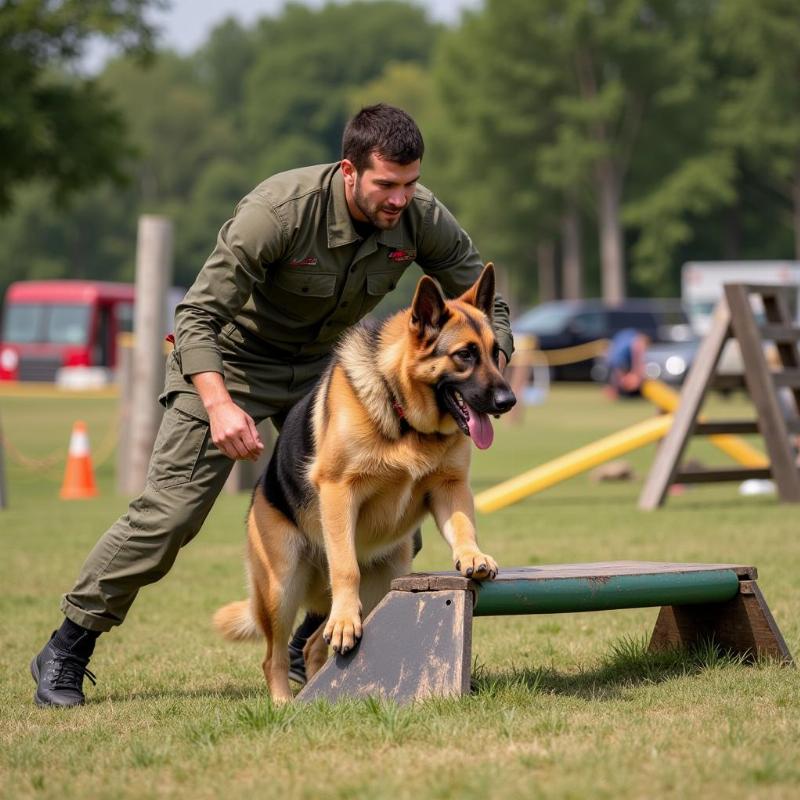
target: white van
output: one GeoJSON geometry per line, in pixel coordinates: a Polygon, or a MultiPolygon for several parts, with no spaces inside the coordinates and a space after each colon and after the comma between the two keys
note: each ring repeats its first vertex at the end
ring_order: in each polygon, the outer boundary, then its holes
{"type": "MultiPolygon", "coordinates": [[[[738,261],[688,262],[682,266],[682,299],[694,333],[699,337],[705,336],[709,331],[715,306],[724,294],[723,286],[727,283],[745,283],[763,285],[786,285],[800,288],[800,261],[738,261]]],[[[741,357],[738,346],[735,342],[728,342],[721,357],[718,371],[722,373],[740,373],[742,368],[741,357]]],[[[800,322],[797,297],[795,293],[792,310],[795,321],[800,322]]],[[[754,297],[754,311],[759,318],[763,313],[763,308],[756,306],[754,297]]]]}
{"type": "MultiPolygon", "coordinates": [[[[682,299],[693,329],[698,336],[703,336],[708,332],[714,308],[723,294],[723,286],[727,283],[773,284],[800,286],[800,262],[790,261],[719,261],[715,262],[688,262],[682,266],[682,299]]],[[[758,314],[762,309],[755,309],[758,314]]]]}

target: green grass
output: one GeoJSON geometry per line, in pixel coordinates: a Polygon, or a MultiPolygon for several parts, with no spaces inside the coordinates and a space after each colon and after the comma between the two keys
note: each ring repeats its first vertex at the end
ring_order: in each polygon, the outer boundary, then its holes
{"type": "MultiPolygon", "coordinates": [[[[0,669],[0,796],[12,798],[281,797],[304,798],[664,797],[795,798],[800,790],[800,684],[796,671],[769,663],[747,666],[707,645],[690,653],[646,654],[656,609],[534,617],[480,618],[474,623],[474,694],[462,699],[435,700],[409,708],[373,701],[274,708],[267,701],[260,668],[261,646],[222,643],[210,628],[213,609],[244,594],[243,525],[247,496],[222,495],[203,530],[161,583],[143,590],[124,626],[101,638],[92,666],[100,678],[84,708],[70,711],[37,710],[27,663],[59,620],[58,602],[96,538],[123,509],[123,499],[113,493],[113,455],[97,470],[102,497],[91,501],[58,501],[61,464],[25,469],[6,452],[9,509],[0,512],[0,669]]],[[[649,447],[630,456],[638,477],[630,483],[593,484],[583,475],[507,509],[478,519],[482,545],[504,565],[623,559],[734,561],[758,565],[761,585],[792,652],[800,642],[800,543],[796,510],[767,497],[741,498],[733,485],[696,488],[670,500],[664,511],[638,512],[635,502],[655,448],[649,447]]],[[[474,458],[473,481],[476,491],[650,415],[645,402],[608,403],[593,387],[557,387],[546,406],[529,409],[522,428],[498,425],[495,446],[474,458]]],[[[31,460],[65,449],[73,419],[86,419],[95,452],[110,451],[116,420],[113,400],[0,398],[0,424],[10,443],[31,460]]],[[[448,551],[428,524],[417,569],[449,569],[448,551]]],[[[705,443],[692,447],[692,455],[708,463],[726,463],[705,443]]],[[[742,416],[741,400],[715,402],[729,416],[742,416]]]]}

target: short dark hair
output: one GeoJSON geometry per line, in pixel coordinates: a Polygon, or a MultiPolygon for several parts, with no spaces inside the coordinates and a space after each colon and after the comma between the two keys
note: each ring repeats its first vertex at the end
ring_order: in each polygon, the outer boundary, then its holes
{"type": "Polygon", "coordinates": [[[420,130],[412,118],[402,109],[386,104],[380,103],[375,105],[364,107],[349,121],[344,131],[342,143],[342,157],[352,162],[357,170],[361,171],[369,167],[371,155],[375,153],[383,159],[405,165],[422,158],[424,151],[424,143],[420,130]]]}

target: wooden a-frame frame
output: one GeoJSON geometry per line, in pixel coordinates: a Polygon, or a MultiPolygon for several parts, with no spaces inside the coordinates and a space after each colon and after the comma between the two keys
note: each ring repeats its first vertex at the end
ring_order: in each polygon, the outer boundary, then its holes
{"type": "Polygon", "coordinates": [[[672,483],[697,483],[771,478],[775,483],[779,499],[784,502],[800,502],[800,475],[790,441],[790,434],[800,433],[800,356],[800,327],[793,325],[786,292],[796,291],[796,287],[727,284],[724,296],[717,305],[710,330],[700,347],[684,384],[673,424],[661,444],[639,499],[639,507],[644,510],[654,510],[663,504],[672,483]],[[759,433],[763,436],[770,466],[766,468],[724,468],[680,470],[680,462],[691,435],[710,435],[722,433],[759,433]],[[744,368],[744,385],[754,403],[757,420],[733,420],[714,422],[698,422],[698,416],[708,389],[713,385],[720,356],[728,338],[735,338],[740,346],[744,368]],[[770,370],[762,345],[765,340],[775,342],[780,364],[778,370],[770,370]],[[777,392],[780,387],[787,387],[793,396],[794,410],[789,416],[781,407],[777,392]],[[758,326],[750,301],[751,295],[759,295],[764,305],[765,324],[758,326]]]}

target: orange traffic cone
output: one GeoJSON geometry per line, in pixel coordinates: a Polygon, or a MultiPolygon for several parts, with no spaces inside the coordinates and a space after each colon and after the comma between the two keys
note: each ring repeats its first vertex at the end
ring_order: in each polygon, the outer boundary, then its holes
{"type": "Polygon", "coordinates": [[[61,499],[83,499],[96,496],[98,491],[94,478],[87,431],[85,422],[76,421],[73,426],[69,445],[69,449],[63,483],[60,492],[61,499]]]}

